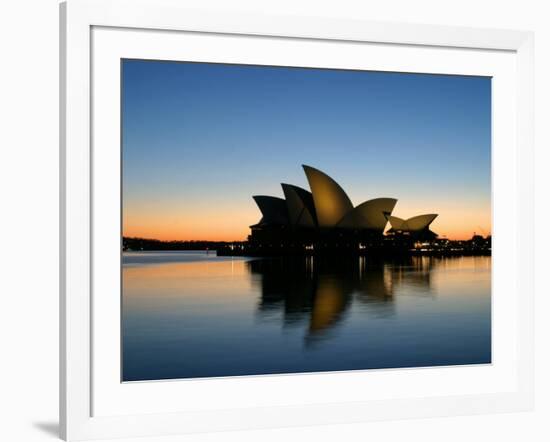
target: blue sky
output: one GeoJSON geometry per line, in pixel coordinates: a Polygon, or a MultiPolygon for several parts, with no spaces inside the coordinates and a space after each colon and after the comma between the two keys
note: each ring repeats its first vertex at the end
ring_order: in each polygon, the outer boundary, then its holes
{"type": "Polygon", "coordinates": [[[491,80],[487,77],[475,77],[173,62],[125,60],[123,64],[122,128],[123,132],[124,233],[167,239],[198,239],[196,235],[209,236],[203,239],[239,239],[260,216],[251,197],[255,194],[282,195],[279,183],[286,182],[309,188],[300,164],[307,164],[325,171],[341,184],[356,205],[370,198],[385,196],[399,198],[393,214],[405,217],[428,212],[441,214],[433,226],[438,233],[458,237],[470,232],[490,229],[491,80]]]}

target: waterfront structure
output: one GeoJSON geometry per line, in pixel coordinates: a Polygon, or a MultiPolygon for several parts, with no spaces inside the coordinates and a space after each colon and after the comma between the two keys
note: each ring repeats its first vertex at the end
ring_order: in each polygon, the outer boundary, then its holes
{"type": "Polygon", "coordinates": [[[288,224],[287,204],[285,200],[281,198],[269,196],[254,196],[253,198],[258,206],[262,214],[262,217],[258,224],[261,225],[284,225],[288,224]]]}
{"type": "Polygon", "coordinates": [[[425,240],[434,239],[438,236],[428,228],[430,225],[437,216],[437,214],[426,214],[413,217],[406,220],[394,216],[388,215],[387,218],[391,226],[387,233],[390,235],[405,235],[415,237],[415,239],[421,239],[425,240]]]}
{"type": "Polygon", "coordinates": [[[303,167],[310,186],[318,222],[318,227],[322,229],[327,229],[335,227],[347,214],[353,210],[353,205],[345,192],[339,185],[339,184],[330,177],[319,170],[309,166],[303,166],[303,167]]]}
{"type": "Polygon", "coordinates": [[[283,183],[281,184],[285,198],[287,207],[290,224],[293,226],[297,226],[313,228],[318,225],[314,202],[312,194],[308,191],[297,186],[283,183]]]}
{"type": "Polygon", "coordinates": [[[387,217],[391,225],[393,231],[408,232],[417,232],[427,228],[433,221],[437,216],[437,214],[427,214],[413,217],[406,220],[390,215],[387,217]]]}
{"type": "Polygon", "coordinates": [[[419,215],[405,220],[392,215],[398,199],[385,197],[368,200],[354,207],[350,199],[344,190],[335,180],[325,173],[310,166],[302,165],[310,187],[310,191],[294,185],[282,183],[284,198],[262,195],[257,195],[253,197],[263,216],[258,222],[250,227],[249,248],[276,251],[295,251],[317,249],[352,249],[381,248],[391,243],[406,248],[412,240],[437,238],[435,233],[429,230],[429,226],[437,216],[436,214],[419,215]],[[383,234],[389,220],[391,226],[386,235],[383,234]]]}

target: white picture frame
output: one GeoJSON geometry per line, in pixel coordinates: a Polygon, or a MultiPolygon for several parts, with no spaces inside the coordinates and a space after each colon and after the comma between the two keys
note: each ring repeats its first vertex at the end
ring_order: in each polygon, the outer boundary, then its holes
{"type": "MultiPolygon", "coordinates": [[[[533,34],[528,32],[387,23],[309,17],[277,16],[191,10],[172,0],[71,0],[61,4],[61,109],[60,344],[60,422],[62,437],[68,440],[177,434],[181,433],[355,422],[373,420],[529,410],[533,403],[533,219],[534,215],[533,154],[533,34]],[[104,176],[119,168],[107,155],[118,155],[116,149],[94,151],[93,146],[99,138],[106,147],[117,133],[109,124],[118,117],[116,88],[117,81],[110,67],[123,51],[147,58],[177,56],[183,37],[192,46],[200,45],[204,35],[224,50],[232,44],[229,40],[255,41],[254,46],[273,44],[268,51],[262,51],[262,63],[273,61],[281,51],[276,45],[283,41],[288,48],[306,45],[352,45],[358,49],[368,45],[380,54],[382,70],[397,70],[466,73],[478,71],[502,80],[498,96],[499,126],[494,128],[493,186],[498,192],[492,215],[500,226],[496,231],[510,231],[506,244],[494,245],[494,258],[500,261],[499,271],[493,273],[498,312],[493,330],[501,341],[513,342],[508,354],[486,370],[473,367],[400,370],[259,377],[235,380],[208,380],[193,384],[179,381],[135,384],[132,391],[118,388],[109,373],[118,367],[107,349],[111,329],[108,325],[100,333],[94,323],[101,317],[102,323],[116,325],[119,312],[108,301],[109,288],[98,263],[105,262],[100,238],[109,236],[109,229],[98,230],[96,213],[110,211],[96,202],[107,188],[96,177],[99,168],[104,176]],[[350,387],[357,383],[371,382],[382,390],[389,379],[402,385],[414,383],[418,388],[404,396],[388,394],[371,395],[350,387]],[[276,391],[288,388],[310,392],[308,399],[278,400],[276,391]],[[188,400],[183,406],[170,397],[170,391],[187,392],[188,400]],[[268,390],[270,401],[259,402],[251,390],[268,390]],[[469,385],[443,391],[452,378],[469,385]],[[405,48],[399,63],[392,60],[390,51],[405,48]],[[447,68],[429,62],[437,55],[448,62],[447,68]],[[314,394],[320,385],[326,386],[321,399],[314,394]],[[502,136],[506,126],[513,131],[509,139],[502,136]],[[430,388],[443,389],[441,394],[427,394],[430,388]],[[96,117],[97,107],[109,118],[96,117]],[[494,384],[485,381],[484,375],[495,380],[494,384]]],[[[323,52],[326,60],[308,62],[331,66],[351,63],[329,51],[323,52]]],[[[244,57],[253,50],[245,43],[238,51],[244,57]]],[[[116,182],[113,174],[107,183],[116,182]]]]}

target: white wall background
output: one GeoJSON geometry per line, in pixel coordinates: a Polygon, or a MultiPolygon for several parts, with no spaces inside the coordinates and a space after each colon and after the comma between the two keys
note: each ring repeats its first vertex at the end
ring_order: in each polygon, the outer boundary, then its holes
{"type": "MultiPolygon", "coordinates": [[[[56,440],[58,373],[58,104],[58,0],[12,0],[0,3],[0,331],[0,441],[31,441],[56,440]]],[[[462,0],[453,2],[440,0],[334,0],[255,0],[209,1],[182,0],[183,5],[215,7],[307,15],[351,17],[378,20],[534,30],[536,40],[537,216],[537,357],[537,388],[536,411],[532,413],[402,421],[292,429],[215,434],[159,439],[165,441],[278,441],[282,440],[355,441],[363,440],[445,442],[468,440],[531,441],[550,441],[549,419],[550,415],[550,320],[550,287],[548,275],[550,240],[548,233],[550,181],[548,171],[550,139],[548,105],[550,97],[550,15],[546,9],[547,2],[534,0],[462,0]]]]}

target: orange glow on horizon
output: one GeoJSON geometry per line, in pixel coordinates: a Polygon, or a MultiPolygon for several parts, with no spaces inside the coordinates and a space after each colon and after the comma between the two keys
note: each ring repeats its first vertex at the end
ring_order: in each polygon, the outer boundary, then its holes
{"type": "MultiPolygon", "coordinates": [[[[123,236],[129,238],[138,238],[164,241],[168,242],[173,241],[207,241],[234,242],[245,241],[250,233],[249,227],[239,232],[228,232],[224,234],[212,234],[212,232],[205,232],[204,234],[195,236],[187,236],[182,233],[165,231],[156,231],[153,229],[146,229],[130,228],[123,231],[123,236]]],[[[437,232],[440,238],[446,238],[450,240],[470,240],[474,234],[485,237],[492,234],[489,228],[466,228],[459,230],[445,233],[434,226],[431,226],[433,231],[437,232]]]]}
{"type": "MultiPolygon", "coordinates": [[[[125,222],[123,228],[123,236],[136,238],[153,239],[164,241],[245,241],[250,233],[249,226],[255,224],[261,216],[256,216],[257,220],[240,219],[241,223],[234,221],[225,226],[213,226],[210,222],[196,223],[190,221],[184,222],[177,222],[169,220],[142,220],[138,223],[125,222]]],[[[464,240],[471,239],[474,233],[483,237],[491,235],[490,215],[483,217],[463,214],[462,218],[454,218],[446,219],[440,215],[429,227],[441,237],[453,240],[464,240]]],[[[386,231],[391,226],[387,224],[386,231]]]]}
{"type": "MultiPolygon", "coordinates": [[[[262,215],[252,200],[247,200],[237,202],[219,201],[197,205],[176,204],[172,201],[160,201],[144,203],[126,203],[123,212],[123,236],[166,241],[245,241],[250,233],[249,226],[257,223],[262,215]]],[[[475,233],[484,237],[491,234],[492,229],[490,201],[473,199],[440,199],[436,201],[418,200],[403,197],[399,198],[392,214],[405,219],[421,214],[438,213],[437,217],[429,228],[441,237],[453,240],[468,240],[475,233]]],[[[386,229],[390,227],[388,222],[386,229]]]]}

